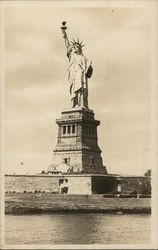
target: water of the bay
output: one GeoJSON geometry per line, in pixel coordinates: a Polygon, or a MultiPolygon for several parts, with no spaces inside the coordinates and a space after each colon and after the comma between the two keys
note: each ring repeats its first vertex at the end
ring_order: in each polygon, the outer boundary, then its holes
{"type": "Polygon", "coordinates": [[[151,227],[151,216],[146,214],[137,215],[109,214],[91,214],[79,213],[77,214],[53,214],[31,215],[23,215],[19,216],[15,215],[6,215],[6,244],[76,244],[146,244],[150,244],[151,232],[150,225],[151,227]]]}

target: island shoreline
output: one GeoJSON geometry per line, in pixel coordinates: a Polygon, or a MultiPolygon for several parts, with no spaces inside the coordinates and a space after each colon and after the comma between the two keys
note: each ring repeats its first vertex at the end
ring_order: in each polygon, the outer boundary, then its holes
{"type": "Polygon", "coordinates": [[[35,194],[19,194],[7,194],[5,204],[5,214],[14,214],[18,215],[27,214],[39,214],[50,213],[54,214],[61,213],[105,213],[110,214],[108,213],[115,214],[151,214],[151,198],[116,198],[118,197],[110,198],[106,198],[101,195],[88,195],[90,196],[82,195],[66,195],[42,194],[40,197],[35,194]]]}

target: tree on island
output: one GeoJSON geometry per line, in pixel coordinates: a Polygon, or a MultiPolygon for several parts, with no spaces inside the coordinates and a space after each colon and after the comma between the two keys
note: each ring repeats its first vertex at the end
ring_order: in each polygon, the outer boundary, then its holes
{"type": "Polygon", "coordinates": [[[151,176],[151,169],[148,169],[146,173],[145,172],[144,176],[151,176]]]}

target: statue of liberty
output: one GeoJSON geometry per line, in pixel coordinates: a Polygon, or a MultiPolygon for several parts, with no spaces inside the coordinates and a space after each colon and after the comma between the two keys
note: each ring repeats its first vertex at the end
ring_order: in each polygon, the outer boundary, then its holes
{"type": "Polygon", "coordinates": [[[79,40],[79,38],[76,42],[73,38],[73,41],[69,42],[66,32],[67,27],[65,26],[66,22],[62,22],[63,27],[61,27],[67,50],[67,56],[69,60],[68,73],[68,79],[70,86],[70,91],[71,101],[72,107],[83,107],[88,108],[88,78],[90,78],[92,74],[93,70],[91,63],[88,62],[87,58],[83,55],[82,51],[82,47],[85,46],[79,40]]]}

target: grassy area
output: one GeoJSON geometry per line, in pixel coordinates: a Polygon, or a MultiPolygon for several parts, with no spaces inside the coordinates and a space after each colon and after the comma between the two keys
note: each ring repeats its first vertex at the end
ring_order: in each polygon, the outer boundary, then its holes
{"type": "Polygon", "coordinates": [[[40,194],[26,193],[17,193],[13,194],[6,194],[6,213],[14,213],[19,214],[27,213],[58,212],[112,212],[135,213],[151,213],[151,199],[147,198],[140,198],[142,199],[134,198],[104,198],[103,195],[72,195],[50,194],[44,193],[40,194]]]}

